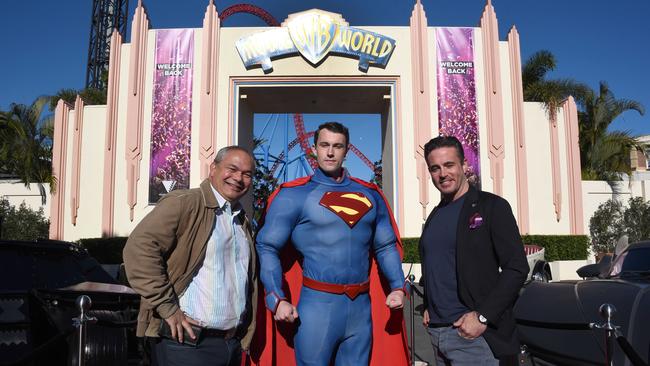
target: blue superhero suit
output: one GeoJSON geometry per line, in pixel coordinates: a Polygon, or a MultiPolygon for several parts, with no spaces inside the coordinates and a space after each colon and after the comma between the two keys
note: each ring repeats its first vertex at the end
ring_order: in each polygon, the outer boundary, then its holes
{"type": "MultiPolygon", "coordinates": [[[[371,250],[374,255],[391,290],[402,289],[404,281],[392,218],[383,198],[378,191],[347,176],[339,184],[325,175],[318,169],[313,176],[302,185],[281,189],[276,194],[267,212],[264,225],[257,236],[256,244],[261,266],[260,276],[266,290],[266,305],[274,313],[280,300],[285,299],[280,252],[287,242],[291,241],[303,258],[302,269],[304,277],[329,284],[349,285],[363,283],[368,280],[371,250]]],[[[362,292],[355,297],[316,290],[303,286],[298,304],[299,324],[293,340],[297,365],[329,365],[331,359],[336,359],[336,365],[368,365],[372,338],[371,306],[368,292],[362,292]]]]}

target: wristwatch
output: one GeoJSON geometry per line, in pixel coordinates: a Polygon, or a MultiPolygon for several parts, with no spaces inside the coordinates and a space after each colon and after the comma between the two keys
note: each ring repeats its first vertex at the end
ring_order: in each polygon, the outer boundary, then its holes
{"type": "Polygon", "coordinates": [[[481,324],[487,325],[488,321],[483,315],[479,314],[478,315],[478,319],[481,324]]]}

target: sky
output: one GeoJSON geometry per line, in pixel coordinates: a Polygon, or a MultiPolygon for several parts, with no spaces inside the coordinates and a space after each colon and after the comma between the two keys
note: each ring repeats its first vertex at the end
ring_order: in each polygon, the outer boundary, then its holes
{"type": "MultiPolygon", "coordinates": [[[[553,78],[573,78],[597,89],[601,80],[606,81],[616,97],[635,100],[650,109],[650,0],[548,0],[544,1],[522,0],[493,0],[498,20],[500,40],[505,40],[510,27],[516,26],[520,35],[522,57],[524,61],[534,52],[544,49],[551,51],[557,58],[557,70],[548,75],[553,78]]],[[[63,88],[83,88],[85,81],[92,0],[47,1],[43,0],[21,1],[5,0],[0,3],[0,45],[3,51],[0,60],[0,109],[6,109],[12,102],[30,104],[39,95],[52,94],[63,88]]],[[[288,14],[313,8],[318,8],[339,13],[353,26],[407,26],[415,1],[408,0],[320,0],[283,1],[277,0],[250,0],[249,3],[261,6],[281,22],[288,14]]],[[[150,0],[144,2],[153,28],[200,28],[208,0],[150,0]]],[[[422,0],[429,26],[477,26],[485,4],[485,0],[458,0],[452,1],[422,0]]],[[[650,134],[650,117],[631,111],[625,113],[614,122],[610,129],[630,131],[634,136],[650,134]]],[[[236,14],[226,20],[222,26],[265,26],[262,21],[249,14],[236,14]]],[[[217,10],[223,9],[240,1],[216,0],[217,10]]],[[[129,17],[138,1],[131,0],[129,17]]]]}

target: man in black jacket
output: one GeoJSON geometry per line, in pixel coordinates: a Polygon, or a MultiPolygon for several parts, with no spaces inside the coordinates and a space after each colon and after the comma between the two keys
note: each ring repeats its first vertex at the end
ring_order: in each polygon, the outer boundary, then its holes
{"type": "Polygon", "coordinates": [[[425,146],[425,156],[433,184],[441,192],[441,202],[430,214],[424,226],[419,245],[422,260],[425,295],[425,307],[423,321],[430,334],[438,365],[489,365],[508,364],[516,360],[518,345],[512,308],[528,272],[528,266],[517,225],[508,202],[499,196],[477,190],[469,184],[465,175],[466,163],[462,146],[456,137],[440,136],[429,141],[425,146]]]}

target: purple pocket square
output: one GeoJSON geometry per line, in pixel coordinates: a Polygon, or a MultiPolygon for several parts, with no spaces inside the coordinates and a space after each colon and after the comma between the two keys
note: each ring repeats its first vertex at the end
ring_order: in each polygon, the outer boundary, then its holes
{"type": "Polygon", "coordinates": [[[476,213],[470,217],[469,224],[469,228],[471,229],[475,229],[479,228],[482,224],[483,223],[483,219],[480,215],[479,213],[476,213]]]}

